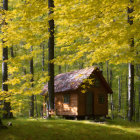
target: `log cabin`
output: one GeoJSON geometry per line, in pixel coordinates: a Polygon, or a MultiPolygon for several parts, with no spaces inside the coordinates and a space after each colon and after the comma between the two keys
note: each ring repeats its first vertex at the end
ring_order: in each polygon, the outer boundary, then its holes
{"type": "MultiPolygon", "coordinates": [[[[108,113],[108,94],[113,94],[112,90],[103,76],[101,71],[100,71],[98,67],[94,66],[92,67],[91,67],[74,71],[60,74],[56,76],[55,77],[54,81],[55,99],[55,109],[56,115],[61,116],[65,116],[65,117],[69,116],[78,117],[85,117],[106,116],[108,113]]],[[[41,95],[46,96],[47,96],[48,92],[48,85],[46,84],[43,89],[41,95]]],[[[46,105],[44,101],[43,111],[45,114],[46,110],[46,105]]]]}

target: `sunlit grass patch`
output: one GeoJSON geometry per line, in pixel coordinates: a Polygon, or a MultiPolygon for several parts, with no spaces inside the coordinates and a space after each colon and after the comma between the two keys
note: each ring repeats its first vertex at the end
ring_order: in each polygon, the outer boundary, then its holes
{"type": "MultiPolygon", "coordinates": [[[[111,121],[104,124],[101,124],[89,121],[79,121],[60,119],[52,119],[48,120],[40,119],[16,119],[14,120],[10,120],[13,124],[13,126],[8,129],[2,130],[0,130],[0,140],[102,140],[100,139],[107,140],[135,140],[139,140],[140,138],[140,124],[138,124],[135,128],[135,124],[131,123],[130,123],[129,127],[127,124],[125,127],[125,123],[122,125],[118,125],[120,124],[114,121],[111,121]]],[[[7,122],[5,119],[4,123],[6,124],[7,122]]]]}

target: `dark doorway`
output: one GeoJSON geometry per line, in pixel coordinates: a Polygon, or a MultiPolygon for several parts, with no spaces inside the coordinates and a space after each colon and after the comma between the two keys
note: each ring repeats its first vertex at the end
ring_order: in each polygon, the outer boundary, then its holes
{"type": "Polygon", "coordinates": [[[86,95],[86,115],[92,115],[93,113],[93,93],[91,92],[87,92],[86,95]]]}

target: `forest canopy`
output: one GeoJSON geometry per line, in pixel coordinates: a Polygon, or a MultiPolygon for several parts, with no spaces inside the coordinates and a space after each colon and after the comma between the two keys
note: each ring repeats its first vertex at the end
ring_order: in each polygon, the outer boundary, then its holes
{"type": "MultiPolygon", "coordinates": [[[[8,91],[1,91],[0,94],[1,100],[6,100],[10,101],[17,114],[24,115],[21,113],[23,109],[27,115],[29,104],[28,105],[29,100],[28,96],[36,95],[36,105],[42,106],[42,99],[39,95],[44,85],[49,79],[47,68],[48,61],[48,49],[47,45],[50,34],[48,33],[49,25],[48,21],[54,19],[55,31],[54,35],[55,39],[55,58],[50,62],[55,64],[55,75],[59,73],[68,71],[97,64],[101,66],[108,82],[112,83],[112,87],[115,92],[118,92],[118,87],[115,86],[119,78],[123,81],[127,82],[126,75],[127,77],[127,64],[129,63],[136,66],[137,70],[135,73],[135,86],[136,92],[138,92],[139,84],[140,42],[140,1],[138,0],[88,0],[54,0],[54,7],[48,7],[48,1],[44,0],[8,0],[8,10],[0,9],[1,17],[0,21],[1,25],[1,32],[0,37],[1,41],[0,46],[0,60],[2,63],[2,49],[8,47],[8,52],[9,58],[5,61],[8,65],[8,81],[4,82],[10,87],[8,91]],[[33,59],[34,73],[30,72],[29,64],[33,59]],[[114,78],[111,79],[111,74],[107,75],[113,71],[114,78]],[[49,15],[49,11],[54,11],[49,15]],[[109,65],[109,73],[108,71],[108,67],[109,65]]],[[[127,87],[124,86],[121,92],[124,96],[125,103],[128,100],[126,95],[127,87]]],[[[114,99],[119,98],[115,94],[114,99]]],[[[122,99],[116,99],[120,101],[122,99]]],[[[139,97],[138,94],[135,95],[139,97]]],[[[128,106],[124,104],[125,107],[128,106]]]]}

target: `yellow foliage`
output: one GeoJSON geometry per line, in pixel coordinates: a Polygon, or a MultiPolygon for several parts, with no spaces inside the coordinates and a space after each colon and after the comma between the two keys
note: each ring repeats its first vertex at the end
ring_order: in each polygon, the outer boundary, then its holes
{"type": "MultiPolygon", "coordinates": [[[[16,95],[20,94],[25,95],[39,94],[43,86],[49,79],[46,73],[41,72],[37,71],[34,75],[34,82],[30,82],[33,75],[29,74],[28,63],[31,58],[35,58],[35,65],[42,62],[38,58],[42,52],[41,48],[39,47],[41,43],[45,42],[49,39],[48,28],[48,20],[54,19],[55,23],[55,38],[56,50],[57,48],[61,51],[61,56],[56,57],[52,62],[59,65],[72,64],[76,61],[84,56],[86,57],[87,65],[92,65],[93,63],[97,63],[104,62],[109,60],[110,63],[116,64],[132,62],[139,63],[140,59],[140,53],[136,53],[140,51],[140,42],[138,41],[140,37],[140,29],[139,31],[140,23],[140,1],[136,0],[133,5],[127,0],[109,0],[111,1],[103,0],[54,0],[55,4],[54,13],[48,16],[48,2],[44,0],[26,0],[26,2],[21,0],[9,0],[9,5],[11,8],[7,11],[0,10],[1,18],[0,23],[2,23],[4,18],[7,24],[1,27],[2,34],[0,34],[0,39],[6,42],[0,44],[0,61],[2,54],[2,47],[8,46],[9,48],[12,47],[17,51],[15,58],[10,58],[8,62],[9,79],[7,83],[14,88],[9,90],[16,95]],[[127,21],[128,17],[127,10],[128,7],[134,7],[134,12],[129,15],[134,17],[133,19],[134,23],[130,26],[127,21]],[[136,43],[133,50],[130,49],[130,45],[129,38],[134,38],[136,43]],[[34,51],[30,52],[30,47],[33,46],[33,50],[34,51]],[[27,74],[23,73],[26,69],[27,74]],[[31,85],[34,84],[34,87],[31,85]]],[[[88,81],[83,81],[92,85],[93,79],[88,79],[88,81]]],[[[1,92],[1,95],[7,96],[8,93],[1,92]]],[[[21,110],[22,103],[23,104],[21,100],[19,104],[21,110]]],[[[83,89],[82,93],[86,92],[83,89]]],[[[82,86],[85,88],[85,85],[82,86]]]]}

